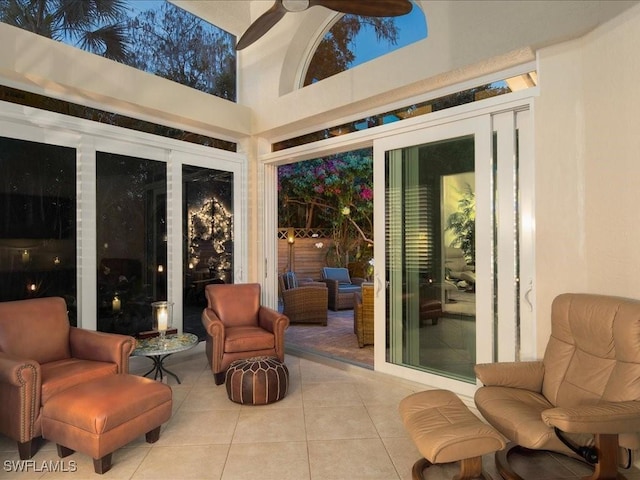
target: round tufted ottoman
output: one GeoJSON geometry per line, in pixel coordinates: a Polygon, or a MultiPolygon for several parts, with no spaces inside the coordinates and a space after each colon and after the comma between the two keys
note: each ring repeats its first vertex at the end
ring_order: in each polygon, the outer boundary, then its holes
{"type": "Polygon", "coordinates": [[[238,360],[232,362],[226,373],[226,387],[228,396],[231,401],[242,404],[264,405],[281,400],[287,393],[289,377],[287,366],[275,357],[261,356],[238,360]]]}

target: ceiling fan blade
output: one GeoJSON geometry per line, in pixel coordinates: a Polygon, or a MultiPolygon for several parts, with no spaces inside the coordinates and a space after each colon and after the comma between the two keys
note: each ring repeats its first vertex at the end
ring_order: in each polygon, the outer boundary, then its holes
{"type": "Polygon", "coordinates": [[[408,13],[412,10],[413,4],[408,0],[310,0],[309,6],[322,6],[343,13],[363,16],[384,17],[400,16],[408,13]]]}
{"type": "Polygon", "coordinates": [[[279,21],[283,18],[287,11],[282,4],[282,0],[276,0],[275,4],[251,24],[237,43],[236,50],[240,50],[245,48],[253,43],[264,35],[268,31],[279,21]]]}

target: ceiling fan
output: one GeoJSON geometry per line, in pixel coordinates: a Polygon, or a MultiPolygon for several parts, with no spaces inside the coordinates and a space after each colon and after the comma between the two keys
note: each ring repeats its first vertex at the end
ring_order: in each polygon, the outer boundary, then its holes
{"type": "Polygon", "coordinates": [[[250,26],[237,43],[236,50],[244,49],[260,38],[289,12],[300,12],[314,6],[322,6],[342,13],[362,16],[383,17],[399,16],[409,13],[412,8],[411,0],[276,0],[272,7],[263,14],[254,22],[250,26]]]}

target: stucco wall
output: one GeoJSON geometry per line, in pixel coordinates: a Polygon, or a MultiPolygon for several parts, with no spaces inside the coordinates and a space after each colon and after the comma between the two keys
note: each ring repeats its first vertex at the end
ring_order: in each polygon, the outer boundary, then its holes
{"type": "Polygon", "coordinates": [[[636,81],[640,72],[640,57],[636,49],[640,42],[640,8],[634,8],[578,40],[539,50],[540,98],[535,102],[536,259],[537,340],[539,356],[543,353],[550,332],[549,315],[552,300],[559,293],[569,291],[609,294],[639,298],[635,277],[640,261],[640,228],[638,224],[640,199],[640,138],[637,119],[640,108],[640,95],[636,81]]]}

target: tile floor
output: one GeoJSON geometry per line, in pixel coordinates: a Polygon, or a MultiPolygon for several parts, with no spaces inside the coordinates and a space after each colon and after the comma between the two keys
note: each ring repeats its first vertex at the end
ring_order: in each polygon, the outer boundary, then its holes
{"type": "MultiPolygon", "coordinates": [[[[171,420],[163,426],[159,442],[146,444],[143,437],[114,452],[112,470],[101,476],[94,474],[92,459],[78,452],[58,462],[55,445],[46,442],[29,463],[20,463],[14,442],[0,435],[0,479],[103,479],[160,480],[164,479],[279,480],[410,480],[412,466],[419,454],[406,434],[398,414],[398,403],[405,396],[426,387],[388,377],[370,370],[326,360],[287,355],[286,361],[290,374],[290,388],[286,397],[279,402],[264,406],[242,406],[229,401],[224,386],[216,386],[206,364],[203,343],[194,349],[174,355],[167,360],[167,366],[181,377],[182,384],[169,380],[174,396],[174,412],[171,420]]],[[[523,473],[529,473],[532,480],[572,479],[589,474],[581,463],[540,453],[536,461],[518,462],[523,473]]],[[[426,478],[432,480],[451,478],[458,470],[454,464],[429,468],[426,478]]],[[[149,358],[132,358],[131,373],[141,374],[148,370],[149,358]]],[[[486,470],[498,480],[491,455],[484,459],[486,470]]],[[[629,479],[640,479],[625,472],[629,479]]]]}

